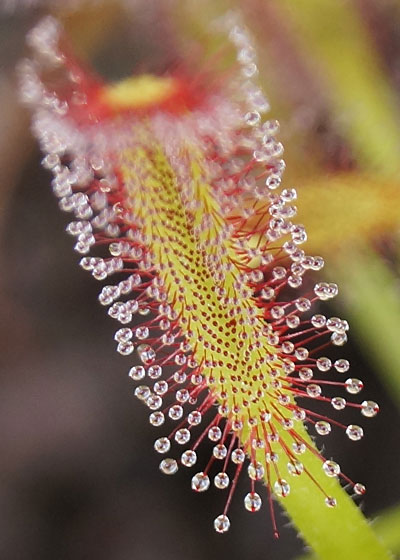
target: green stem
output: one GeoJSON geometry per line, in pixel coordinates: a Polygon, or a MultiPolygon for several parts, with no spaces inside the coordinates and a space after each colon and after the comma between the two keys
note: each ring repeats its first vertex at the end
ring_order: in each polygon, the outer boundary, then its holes
{"type": "MultiPolygon", "coordinates": [[[[301,476],[290,477],[291,493],[286,497],[280,499],[282,505],[286,510],[306,543],[311,546],[316,555],[322,560],[354,559],[373,560],[388,560],[392,557],[378,538],[363,514],[340,484],[336,478],[328,478],[323,471],[321,461],[317,456],[308,451],[301,457],[305,470],[301,476]],[[338,505],[334,508],[329,508],[325,503],[323,494],[318,486],[319,484],[328,495],[336,498],[338,505]]],[[[308,442],[312,442],[304,429],[295,429],[308,442]]],[[[282,430],[279,438],[289,443],[291,437],[282,430]]],[[[282,473],[284,465],[278,464],[282,473]]]]}
{"type": "MultiPolygon", "coordinates": [[[[400,524],[400,506],[396,506],[385,511],[373,522],[372,526],[376,534],[381,540],[383,544],[389,548],[396,554],[400,554],[400,534],[399,530],[400,524]]],[[[316,560],[316,554],[306,554],[296,559],[299,560],[316,560]]]]}

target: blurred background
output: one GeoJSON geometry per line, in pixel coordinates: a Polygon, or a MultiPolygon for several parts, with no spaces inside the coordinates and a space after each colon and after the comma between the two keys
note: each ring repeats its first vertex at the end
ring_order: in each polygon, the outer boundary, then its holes
{"type": "MultiPolygon", "coordinates": [[[[253,516],[244,510],[240,497],[247,489],[243,480],[232,505],[230,533],[215,535],[211,522],[220,511],[223,500],[217,490],[196,496],[190,489],[190,472],[180,472],[174,477],[162,477],[152,445],[159,432],[148,424],[147,411],[136,400],[127,374],[131,361],[115,354],[114,323],[97,303],[99,284],[77,266],[79,256],[73,252],[73,241],[63,232],[69,218],[61,213],[50,189],[50,175],[40,167],[41,156],[29,130],[29,113],[19,105],[14,71],[17,61],[25,55],[24,35],[49,8],[57,10],[56,2],[5,1],[0,13],[0,334],[1,389],[0,410],[0,558],[6,560],[118,560],[246,558],[295,559],[304,552],[304,546],[281,512],[277,516],[282,539],[274,542],[267,510],[253,516]]],[[[353,376],[365,381],[364,398],[379,401],[382,410],[376,419],[364,422],[366,437],[356,445],[335,432],[325,442],[326,455],[333,455],[352,478],[366,484],[368,492],[360,505],[395,553],[400,554],[399,412],[400,406],[400,6],[399,0],[249,0],[241,2],[161,1],[127,1],[76,3],[76,10],[61,14],[77,52],[108,79],[118,79],[132,72],[162,72],[187,56],[205,56],[216,40],[209,27],[214,16],[229,8],[240,6],[258,47],[260,79],[272,106],[271,117],[280,120],[287,165],[286,186],[296,186],[299,193],[299,221],[306,225],[309,235],[307,250],[322,255],[328,263],[323,278],[341,282],[341,295],[331,313],[345,316],[351,324],[351,338],[343,353],[353,364],[353,376]]],[[[210,452],[206,445],[199,462],[205,462],[210,452]]]]}

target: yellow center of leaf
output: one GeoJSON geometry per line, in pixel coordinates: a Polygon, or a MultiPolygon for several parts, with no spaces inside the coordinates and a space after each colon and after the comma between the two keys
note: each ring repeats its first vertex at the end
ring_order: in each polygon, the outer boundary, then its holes
{"type": "Polygon", "coordinates": [[[163,102],[172,96],[177,88],[177,81],[171,77],[163,77],[145,74],[135,77],[131,77],[116,83],[106,86],[102,93],[101,100],[110,106],[115,110],[140,109],[145,109],[163,102]]]}

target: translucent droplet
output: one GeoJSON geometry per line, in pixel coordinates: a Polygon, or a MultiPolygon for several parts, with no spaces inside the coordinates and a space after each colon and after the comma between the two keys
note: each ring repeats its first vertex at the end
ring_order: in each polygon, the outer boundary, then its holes
{"type": "Polygon", "coordinates": [[[298,455],[303,454],[306,450],[306,446],[304,443],[298,442],[293,442],[292,445],[293,452],[298,455]]]}
{"type": "Polygon", "coordinates": [[[299,325],[300,321],[300,318],[296,315],[291,315],[286,318],[286,323],[289,328],[295,328],[299,325]]]}
{"type": "Polygon", "coordinates": [[[111,243],[109,246],[109,251],[111,255],[116,256],[120,256],[122,252],[122,244],[120,243],[111,243]]]}
{"type": "Polygon", "coordinates": [[[260,462],[256,462],[255,464],[251,463],[248,467],[248,475],[250,479],[255,480],[260,480],[263,478],[264,474],[264,468],[260,462]]]}
{"type": "Polygon", "coordinates": [[[267,436],[267,440],[270,441],[275,442],[279,441],[279,434],[276,432],[270,432],[267,436]]]}
{"type": "Polygon", "coordinates": [[[253,156],[255,160],[259,162],[264,162],[266,161],[271,157],[265,149],[262,150],[256,150],[253,152],[253,156]]]}
{"type": "Polygon", "coordinates": [[[261,117],[259,113],[256,111],[247,112],[244,118],[245,122],[250,126],[255,126],[261,121],[261,117]]]}
{"type": "Polygon", "coordinates": [[[311,306],[311,303],[309,299],[303,297],[296,299],[295,302],[294,301],[296,307],[299,311],[304,312],[309,310],[311,306]]]}
{"type": "Polygon", "coordinates": [[[168,330],[170,327],[170,322],[168,319],[162,318],[164,319],[160,319],[159,324],[161,330],[164,331],[168,330]]]}
{"type": "Polygon", "coordinates": [[[322,283],[317,283],[314,288],[314,292],[321,301],[325,301],[330,299],[334,297],[338,294],[338,289],[337,285],[333,283],[329,283],[321,282],[322,283]]]}
{"type": "Polygon", "coordinates": [[[198,411],[192,411],[188,416],[188,421],[189,425],[195,426],[200,424],[202,420],[202,414],[198,411]]]}
{"type": "Polygon", "coordinates": [[[244,66],[243,66],[241,71],[245,78],[251,78],[257,75],[258,73],[258,69],[255,63],[250,63],[244,66]]]}
{"type": "Polygon", "coordinates": [[[183,403],[187,402],[190,396],[190,394],[188,390],[186,389],[182,389],[175,392],[177,393],[175,394],[177,402],[183,403]]]}
{"type": "Polygon", "coordinates": [[[127,356],[125,355],[130,355],[133,351],[134,350],[134,346],[132,342],[128,341],[129,342],[120,342],[117,347],[117,351],[122,355],[127,356]]]}
{"type": "Polygon", "coordinates": [[[318,328],[322,328],[325,326],[326,322],[326,318],[325,316],[320,314],[315,314],[311,319],[311,323],[314,327],[318,328]]]}
{"type": "Polygon", "coordinates": [[[265,456],[266,462],[269,463],[277,463],[279,459],[279,457],[277,453],[273,452],[267,452],[265,456]]]}
{"type": "Polygon", "coordinates": [[[316,364],[318,369],[323,372],[327,372],[331,368],[332,364],[331,360],[329,358],[325,357],[320,357],[319,359],[318,357],[316,364]]]}
{"type": "Polygon", "coordinates": [[[290,402],[290,396],[287,394],[280,394],[278,398],[278,402],[282,405],[288,405],[290,402]]]}
{"type": "Polygon", "coordinates": [[[190,437],[191,437],[189,429],[183,428],[176,431],[174,438],[177,443],[181,445],[184,445],[190,441],[190,437]]]}
{"type": "Polygon", "coordinates": [[[295,351],[295,355],[298,360],[303,361],[307,359],[309,355],[309,350],[303,347],[298,347],[295,351]]]}
{"type": "Polygon", "coordinates": [[[134,392],[134,395],[141,400],[145,400],[149,397],[151,392],[148,386],[142,385],[136,388],[134,392]]]}
{"type": "Polygon", "coordinates": [[[241,420],[235,419],[232,423],[232,430],[237,432],[241,430],[242,430],[243,426],[243,422],[241,420]]]}
{"type": "Polygon", "coordinates": [[[307,390],[306,390],[309,397],[313,398],[317,398],[321,395],[322,391],[321,387],[318,385],[314,383],[307,385],[307,390]]]}
{"type": "Polygon", "coordinates": [[[331,424],[330,426],[329,422],[323,421],[317,421],[315,425],[316,432],[320,435],[328,435],[331,431],[331,424]]]}
{"type": "Polygon", "coordinates": [[[162,398],[158,395],[150,395],[149,396],[146,400],[146,405],[152,410],[156,410],[160,408],[163,402],[162,398]]]}
{"type": "Polygon", "coordinates": [[[213,455],[216,459],[220,459],[221,460],[225,458],[227,454],[227,449],[225,445],[220,444],[213,447],[213,455]]]}
{"type": "Polygon", "coordinates": [[[129,341],[132,337],[132,330],[129,328],[122,328],[117,330],[114,336],[114,339],[119,342],[125,342],[129,341]]]}
{"type": "Polygon", "coordinates": [[[199,366],[197,362],[193,356],[188,356],[187,364],[189,368],[194,369],[199,366]]]}
{"type": "Polygon", "coordinates": [[[186,355],[182,353],[178,353],[175,357],[174,360],[177,365],[182,365],[186,364],[187,359],[186,355]]]}
{"type": "Polygon", "coordinates": [[[284,479],[280,479],[275,482],[274,487],[274,491],[276,495],[282,497],[286,497],[290,492],[290,486],[284,479]]]}
{"type": "Polygon", "coordinates": [[[161,366],[157,365],[154,365],[149,367],[147,372],[148,376],[152,379],[158,379],[162,374],[162,370],[161,366]]]}
{"type": "Polygon", "coordinates": [[[183,414],[183,407],[179,405],[175,405],[171,406],[168,412],[168,416],[173,420],[178,420],[182,418],[183,414]]]}
{"type": "Polygon", "coordinates": [[[165,474],[170,475],[175,474],[178,470],[178,465],[176,461],[171,458],[167,458],[162,460],[159,467],[161,472],[165,474]]]}
{"type": "Polygon", "coordinates": [[[262,503],[261,497],[257,493],[253,492],[249,492],[245,497],[244,500],[244,504],[246,509],[251,512],[256,512],[260,510],[262,503]]]}
{"type": "Polygon", "coordinates": [[[299,288],[302,284],[302,277],[300,276],[292,275],[288,277],[288,285],[293,288],[299,288]]]}
{"type": "Polygon", "coordinates": [[[366,417],[374,417],[379,411],[379,406],[376,402],[372,401],[363,401],[361,405],[361,413],[366,417]]]}
{"type": "Polygon", "coordinates": [[[208,489],[210,485],[210,481],[208,475],[202,472],[200,472],[193,476],[191,483],[191,486],[194,491],[199,492],[203,492],[207,490],[208,489]]]}
{"type": "Polygon", "coordinates": [[[293,428],[294,424],[293,420],[289,418],[286,418],[281,421],[281,423],[282,427],[286,430],[293,428]]]}
{"type": "Polygon", "coordinates": [[[297,421],[304,421],[306,418],[306,411],[303,409],[295,409],[293,412],[293,419],[297,421]]]}
{"type": "Polygon", "coordinates": [[[196,463],[197,459],[197,454],[192,450],[187,450],[182,454],[181,459],[181,461],[183,465],[187,467],[191,467],[196,463]]]}
{"type": "Polygon", "coordinates": [[[332,407],[336,410],[343,410],[346,406],[346,401],[344,398],[340,397],[335,397],[331,399],[331,401],[332,407]]]}
{"type": "Polygon", "coordinates": [[[263,410],[265,411],[261,411],[260,416],[261,420],[266,423],[268,423],[271,419],[271,413],[268,413],[270,412],[263,410]]]}
{"type": "Polygon", "coordinates": [[[170,440],[166,437],[162,437],[155,440],[154,445],[154,449],[159,453],[166,453],[170,450],[171,446],[170,440]]]}
{"type": "Polygon", "coordinates": [[[340,373],[344,373],[348,371],[349,370],[350,364],[348,360],[343,359],[339,359],[335,361],[334,366],[336,370],[340,373]]]}
{"type": "Polygon", "coordinates": [[[288,354],[292,353],[294,349],[294,345],[293,343],[289,341],[285,341],[281,346],[282,352],[288,354]]]}
{"type": "Polygon", "coordinates": [[[154,384],[154,392],[159,395],[164,395],[167,393],[169,386],[167,382],[165,381],[159,381],[154,384]]]}
{"type": "Polygon", "coordinates": [[[175,372],[173,376],[175,382],[181,384],[185,382],[187,378],[187,375],[183,372],[178,372],[175,372]]]}
{"type": "MultiPolygon", "coordinates": [[[[270,310],[271,317],[274,319],[279,319],[283,317],[285,312],[284,308],[281,306],[273,306],[270,310]]],[[[290,353],[294,346],[291,342],[289,347],[288,349],[290,353]]]]}
{"type": "Polygon", "coordinates": [[[231,459],[233,463],[238,464],[240,464],[244,462],[245,458],[245,454],[243,450],[238,448],[234,450],[233,450],[231,455],[231,459]]]}
{"type": "MultiPolygon", "coordinates": [[[[140,307],[138,311],[140,315],[145,316],[149,314],[151,310],[150,309],[149,307],[140,307]]],[[[147,338],[147,335],[146,337],[143,338],[147,338]]]]}
{"type": "Polygon", "coordinates": [[[288,472],[293,476],[299,476],[304,471],[304,467],[302,463],[298,461],[293,460],[293,462],[289,462],[287,465],[288,472]]]}
{"type": "Polygon", "coordinates": [[[223,404],[218,407],[218,413],[222,416],[227,416],[229,412],[229,408],[227,404],[223,404]]]}
{"type": "Polygon", "coordinates": [[[280,186],[281,182],[281,178],[278,174],[274,173],[267,177],[267,178],[265,182],[266,186],[271,190],[275,190],[276,189],[280,186]]]}
{"type": "Polygon", "coordinates": [[[144,327],[137,327],[135,331],[135,335],[139,340],[143,340],[149,337],[149,331],[148,327],[142,326],[144,327]]]}
{"type": "Polygon", "coordinates": [[[348,323],[344,321],[337,317],[330,317],[327,321],[326,325],[328,330],[332,332],[342,333],[347,330],[348,330],[348,323]]]}
{"type": "Polygon", "coordinates": [[[275,294],[275,290],[273,288],[269,287],[266,287],[261,290],[261,294],[260,294],[263,299],[269,300],[273,298],[275,294]]]}
{"type": "Polygon", "coordinates": [[[354,492],[358,495],[364,495],[366,492],[366,487],[361,483],[356,483],[354,486],[354,492]]]}
{"type": "Polygon", "coordinates": [[[137,352],[139,357],[143,364],[148,365],[150,365],[154,360],[156,356],[156,354],[153,348],[149,345],[145,344],[142,344],[137,347],[137,352]]]}
{"type": "Polygon", "coordinates": [[[219,427],[215,426],[213,427],[211,427],[208,432],[208,437],[211,441],[215,442],[219,441],[222,436],[222,433],[219,427]]]}
{"type": "Polygon", "coordinates": [[[358,394],[363,388],[363,384],[361,380],[354,378],[348,378],[345,383],[346,391],[351,394],[358,394]]]}
{"type": "Polygon", "coordinates": [[[331,336],[331,341],[334,345],[339,346],[340,346],[344,345],[347,341],[347,336],[345,333],[341,333],[334,332],[331,336]]]}
{"type": "Polygon", "coordinates": [[[311,368],[307,367],[301,367],[299,371],[299,378],[304,381],[310,381],[313,377],[313,372],[311,368]]]}
{"type": "Polygon", "coordinates": [[[353,441],[359,441],[363,436],[363,430],[360,426],[351,424],[347,427],[346,431],[346,435],[353,441]]]}
{"type": "Polygon", "coordinates": [[[340,473],[340,465],[335,462],[331,460],[328,460],[323,463],[322,467],[325,473],[328,477],[335,477],[339,475],[340,473]]]}
{"type": "Polygon", "coordinates": [[[225,515],[219,515],[214,521],[214,526],[215,530],[219,533],[224,533],[228,531],[230,527],[230,523],[229,518],[225,515]]]}
{"type": "Polygon", "coordinates": [[[164,424],[165,420],[165,416],[164,415],[161,411],[156,411],[158,412],[153,412],[149,417],[150,424],[156,427],[160,426],[160,425],[164,424]]]}
{"type": "Polygon", "coordinates": [[[219,489],[224,489],[228,487],[229,485],[229,477],[226,473],[222,472],[217,474],[214,478],[214,485],[219,489]]]}
{"type": "MultiPolygon", "coordinates": [[[[280,126],[278,121],[276,120],[266,120],[262,126],[263,131],[271,136],[275,135],[279,130],[280,126]]],[[[294,189],[289,189],[289,191],[294,191],[294,189]]],[[[296,198],[295,195],[292,199],[296,198]]]]}
{"type": "Polygon", "coordinates": [[[202,375],[200,374],[193,374],[191,377],[191,383],[196,386],[200,385],[203,383],[204,379],[202,375]]]}
{"type": "Polygon", "coordinates": [[[135,366],[131,368],[129,372],[129,375],[133,380],[138,381],[144,378],[145,376],[145,369],[141,366],[135,366]]]}
{"type": "Polygon", "coordinates": [[[325,503],[328,507],[333,508],[337,506],[337,500],[334,498],[330,496],[327,496],[325,499],[325,503]]]}

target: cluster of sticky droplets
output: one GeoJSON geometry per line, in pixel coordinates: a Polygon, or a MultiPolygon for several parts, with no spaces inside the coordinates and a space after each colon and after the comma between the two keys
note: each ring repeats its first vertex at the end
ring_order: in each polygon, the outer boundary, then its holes
{"type": "MultiPolygon", "coordinates": [[[[165,456],[160,462],[160,471],[169,475],[197,465],[199,445],[207,439],[213,446],[210,462],[192,476],[191,488],[202,493],[212,486],[228,493],[224,512],[213,521],[216,532],[223,533],[229,529],[228,509],[241,472],[246,469],[251,487],[243,502],[248,512],[259,512],[263,502],[254,485],[266,480],[268,499],[288,497],[291,487],[277,467],[281,455],[287,459],[287,473],[293,477],[308,475],[300,458],[306,452],[318,453],[325,476],[342,478],[360,496],[366,488],[344,476],[338,464],[324,458],[295,432],[295,424],[306,422],[320,437],[331,433],[332,421],[297,402],[328,401],[336,412],[349,406],[359,408],[366,419],[375,416],[380,409],[374,401],[349,402],[341,396],[324,397],[324,385],[343,388],[350,395],[356,395],[364,388],[361,380],[349,377],[343,381],[331,381],[327,374],[332,371],[347,378],[348,360],[315,355],[306,345],[323,337],[331,344],[342,346],[347,340],[348,323],[343,319],[312,313],[312,304],[333,299],[339,291],[335,283],[320,282],[300,296],[287,298],[287,290],[302,288],[305,272],[322,270],[323,258],[308,255],[299,247],[308,239],[304,226],[291,222],[296,214],[296,189],[280,189],[284,167],[282,144],[275,139],[280,125],[275,120],[263,120],[270,106],[254,80],[258,73],[255,50],[245,28],[236,21],[231,24],[229,36],[236,48],[240,75],[239,102],[219,100],[202,115],[196,114],[172,118],[161,113],[147,118],[175,173],[169,184],[179,184],[184,211],[171,212],[163,225],[168,234],[143,234],[146,219],[152,219],[155,209],[149,206],[143,216],[136,207],[150,199],[145,189],[146,181],[159,179],[155,163],[130,160],[129,197],[138,197],[130,204],[125,183],[115,165],[119,149],[140,142],[129,127],[129,134],[100,124],[90,128],[76,127],[69,115],[70,107],[90,108],[77,76],[73,77],[74,90],[69,100],[62,101],[45,87],[40,76],[40,64],[58,66],[66,61],[58,46],[60,26],[49,17],[30,33],[28,40],[38,59],[21,64],[23,98],[35,111],[34,130],[46,155],[42,164],[54,174],[52,185],[61,209],[75,215],[66,231],[76,239],[75,250],[82,255],[80,265],[101,282],[115,275],[116,281],[102,287],[98,301],[108,308],[108,315],[120,323],[114,337],[120,355],[135,355],[140,364],[132,365],[128,375],[137,383],[133,394],[150,409],[150,425],[158,427],[171,420],[177,425],[168,435],[157,438],[154,445],[156,452],[166,456],[174,444],[180,448],[180,460],[165,456]],[[185,153],[203,154],[200,162],[219,212],[212,212],[193,175],[193,163],[185,153]],[[174,261],[158,263],[151,243],[163,243],[165,255],[172,251],[166,242],[174,243],[174,257],[184,263],[185,272],[180,278],[174,261]],[[210,278],[214,281],[213,291],[224,309],[223,326],[207,305],[206,285],[210,278]],[[179,237],[187,221],[193,224],[188,239],[194,237],[198,255],[190,255],[186,242],[179,237]],[[221,330],[244,356],[240,364],[225,345],[221,330]],[[194,286],[190,304],[182,312],[187,286],[186,271],[194,286]],[[280,440],[278,427],[292,435],[291,447],[280,440]],[[226,287],[223,280],[235,271],[234,285],[226,287]],[[192,334],[195,321],[204,321],[197,337],[192,334]],[[201,262],[207,270],[207,280],[195,267],[201,262]],[[200,360],[195,348],[202,343],[205,353],[200,360]],[[244,426],[250,434],[246,442],[241,439],[244,426]],[[228,405],[228,394],[235,395],[236,404],[228,405]],[[173,282],[177,297],[169,299],[173,282]],[[263,464],[256,459],[259,453],[265,454],[263,464]],[[188,136],[195,147],[187,151],[188,136]],[[160,274],[169,271],[170,283],[160,274]],[[218,472],[210,474],[215,462],[218,472]],[[266,344],[270,351],[260,354],[266,344]],[[272,481],[269,469],[277,474],[272,481]],[[255,340],[248,340],[250,329],[255,340]]],[[[335,422],[353,442],[361,439],[364,431],[359,425],[335,422]]],[[[324,494],[326,507],[335,507],[336,499],[324,494]]],[[[169,200],[173,189],[156,194],[169,200]]],[[[162,170],[161,176],[168,188],[168,171],[162,170]]]]}

